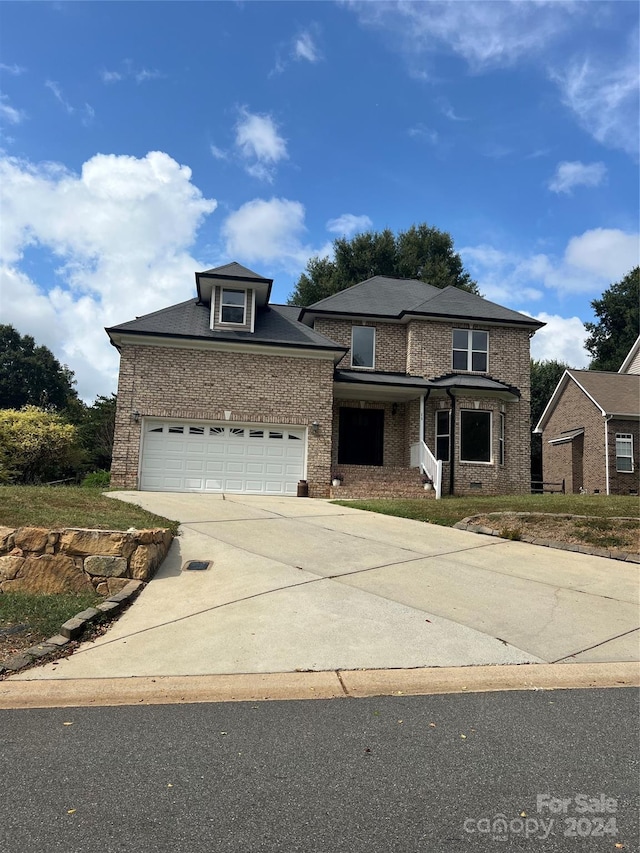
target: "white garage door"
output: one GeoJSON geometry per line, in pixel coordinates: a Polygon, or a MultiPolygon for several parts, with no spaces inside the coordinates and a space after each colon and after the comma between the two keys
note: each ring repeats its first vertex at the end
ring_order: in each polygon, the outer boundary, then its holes
{"type": "Polygon", "coordinates": [[[145,419],[140,489],[155,491],[215,492],[296,495],[298,481],[304,476],[305,454],[305,429],[268,425],[204,424],[200,422],[160,422],[145,419]]]}

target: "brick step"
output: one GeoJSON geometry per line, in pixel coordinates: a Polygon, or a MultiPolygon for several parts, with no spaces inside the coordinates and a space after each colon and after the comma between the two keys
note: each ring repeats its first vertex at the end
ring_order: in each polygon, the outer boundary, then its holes
{"type": "Polygon", "coordinates": [[[333,470],[339,470],[344,476],[343,484],[339,486],[331,486],[330,494],[333,499],[371,498],[400,498],[427,499],[435,497],[434,490],[426,491],[421,481],[418,469],[402,467],[342,466],[333,470]]]}

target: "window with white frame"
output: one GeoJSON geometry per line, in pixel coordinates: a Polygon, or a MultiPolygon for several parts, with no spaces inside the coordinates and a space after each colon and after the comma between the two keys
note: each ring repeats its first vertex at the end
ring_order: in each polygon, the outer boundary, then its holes
{"type": "Polygon", "coordinates": [[[221,293],[220,312],[220,322],[225,323],[243,325],[246,321],[246,291],[242,290],[235,290],[223,288],[221,293]]]}
{"type": "Polygon", "coordinates": [[[479,410],[461,410],[460,415],[460,460],[464,462],[491,463],[491,412],[479,410]]]}
{"type": "Polygon", "coordinates": [[[616,470],[619,472],[633,472],[634,468],[633,463],[633,438],[632,434],[616,434],[616,470]]]}
{"type": "Polygon", "coordinates": [[[365,326],[353,326],[352,331],[351,354],[351,366],[356,367],[374,368],[375,363],[375,327],[365,326]]]}
{"type": "Polygon", "coordinates": [[[488,332],[482,331],[453,329],[453,351],[452,364],[454,370],[484,372],[488,371],[488,332]]]}
{"type": "Polygon", "coordinates": [[[435,436],[436,458],[444,462],[449,462],[450,456],[450,419],[451,413],[449,409],[436,411],[436,432],[435,436]]]}
{"type": "Polygon", "coordinates": [[[499,416],[499,464],[504,466],[505,460],[505,414],[501,412],[499,416]]]}

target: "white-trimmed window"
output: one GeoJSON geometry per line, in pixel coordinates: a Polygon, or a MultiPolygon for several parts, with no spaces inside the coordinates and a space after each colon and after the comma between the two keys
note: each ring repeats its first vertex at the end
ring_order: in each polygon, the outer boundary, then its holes
{"type": "Polygon", "coordinates": [[[633,472],[634,468],[633,461],[633,438],[632,434],[616,434],[616,468],[617,472],[633,472]]]}
{"type": "Polygon", "coordinates": [[[461,462],[491,463],[491,412],[480,410],[460,410],[460,458],[461,462]]]}
{"type": "Polygon", "coordinates": [[[375,362],[375,327],[367,326],[352,326],[351,354],[351,366],[355,367],[374,368],[375,362]]]}
{"type": "Polygon", "coordinates": [[[504,466],[505,460],[505,422],[506,418],[504,413],[502,411],[499,415],[499,464],[504,466]]]}
{"type": "Polygon", "coordinates": [[[444,462],[449,462],[450,456],[450,421],[451,413],[449,409],[436,411],[435,437],[436,459],[440,460],[444,462]]]}
{"type": "Polygon", "coordinates": [[[488,332],[482,331],[453,329],[453,346],[452,365],[454,370],[484,372],[488,371],[488,332]]]}
{"type": "Polygon", "coordinates": [[[220,313],[220,322],[231,324],[244,325],[246,321],[246,291],[223,288],[221,292],[220,313]]]}

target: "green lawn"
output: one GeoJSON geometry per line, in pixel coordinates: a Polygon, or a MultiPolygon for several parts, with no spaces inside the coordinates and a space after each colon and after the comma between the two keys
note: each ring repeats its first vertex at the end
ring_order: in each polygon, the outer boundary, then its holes
{"type": "Polygon", "coordinates": [[[103,496],[100,490],[70,486],[49,487],[45,486],[0,486],[0,526],[12,527],[29,526],[57,528],[70,527],[123,530],[133,527],[140,529],[160,527],[170,528],[175,535],[179,523],[150,513],[134,505],[103,496]]]}
{"type": "Polygon", "coordinates": [[[517,512],[564,513],[600,517],[625,517],[638,518],[640,505],[637,497],[593,495],[572,495],[548,494],[542,495],[502,496],[494,497],[445,497],[440,500],[422,499],[381,499],[346,501],[333,501],[337,504],[384,514],[409,518],[446,526],[451,526],[468,516],[493,512],[517,512]]]}
{"type": "Polygon", "coordinates": [[[26,625],[25,631],[29,636],[29,643],[36,643],[58,633],[63,623],[83,610],[105,600],[96,593],[70,594],[40,594],[16,592],[7,592],[0,597],[0,627],[26,625]]]}

